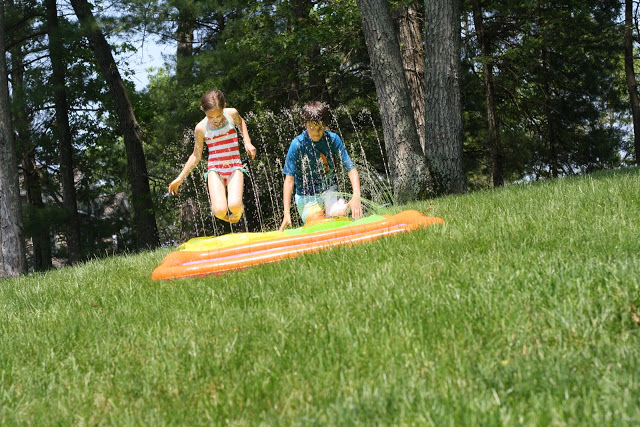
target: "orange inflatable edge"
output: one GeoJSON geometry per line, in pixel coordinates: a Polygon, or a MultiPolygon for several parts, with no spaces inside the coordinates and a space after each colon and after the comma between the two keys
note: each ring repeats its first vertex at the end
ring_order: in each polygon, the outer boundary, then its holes
{"type": "Polygon", "coordinates": [[[157,268],[152,272],[152,280],[163,280],[219,274],[231,270],[240,269],[262,263],[273,262],[287,258],[291,258],[303,253],[314,252],[328,247],[349,244],[354,244],[374,240],[380,237],[400,232],[411,231],[419,228],[437,224],[444,224],[444,219],[436,217],[427,217],[414,210],[409,210],[388,217],[383,220],[372,223],[344,227],[302,235],[289,236],[270,240],[260,241],[211,250],[197,251],[175,251],[168,254],[157,268]]]}

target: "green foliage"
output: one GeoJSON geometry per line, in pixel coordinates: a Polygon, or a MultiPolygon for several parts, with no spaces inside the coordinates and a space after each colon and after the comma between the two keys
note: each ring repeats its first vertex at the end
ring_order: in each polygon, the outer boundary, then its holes
{"type": "MultiPolygon", "coordinates": [[[[315,4],[302,2],[295,9],[287,2],[265,2],[230,5],[217,11],[225,17],[223,31],[217,26],[208,31],[215,35],[216,43],[211,43],[212,37],[205,29],[199,28],[198,36],[203,42],[196,50],[194,73],[187,83],[178,86],[169,82],[165,85],[152,84],[149,89],[150,96],[164,99],[163,110],[179,121],[178,127],[193,127],[195,122],[185,110],[196,112],[200,94],[217,87],[225,92],[229,104],[242,112],[278,111],[284,107],[291,107],[313,98],[327,101],[332,105],[350,104],[364,98],[370,108],[374,99],[373,85],[367,71],[368,58],[361,33],[357,11],[354,1],[340,0],[315,4]],[[175,117],[176,112],[186,117],[175,117]]],[[[170,133],[173,138],[180,135],[181,130],[170,133]]]]}
{"type": "MultiPolygon", "coordinates": [[[[124,147],[118,136],[117,122],[112,111],[112,101],[87,42],[81,36],[77,22],[71,21],[59,15],[59,29],[64,47],[66,80],[65,85],[74,150],[73,154],[78,208],[82,224],[83,255],[88,258],[119,250],[125,250],[129,245],[129,214],[124,207],[128,185],[124,152],[124,147]],[[120,235],[119,247],[114,247],[110,242],[113,235],[120,235]],[[119,204],[114,205],[114,198],[119,204]]],[[[27,2],[16,2],[11,19],[29,18],[25,21],[9,21],[10,29],[7,37],[13,40],[23,40],[26,68],[24,77],[25,83],[24,99],[13,99],[14,105],[24,103],[30,122],[24,124],[30,133],[29,144],[20,146],[20,150],[33,151],[42,188],[42,197],[46,208],[37,210],[25,205],[25,231],[27,235],[61,236],[64,232],[66,215],[61,208],[59,150],[52,86],[50,82],[51,69],[48,59],[46,28],[43,10],[33,9],[21,11],[21,7],[35,7],[27,2]]],[[[64,257],[64,245],[56,255],[64,257]]],[[[130,49],[126,45],[115,50],[130,49]]]]}
{"type": "Polygon", "coordinates": [[[213,51],[201,53],[198,59],[203,80],[212,80],[212,86],[219,87],[245,111],[277,110],[283,107],[290,107],[313,98],[327,101],[333,105],[340,105],[359,97],[372,98],[373,88],[367,69],[368,59],[359,23],[359,16],[354,1],[319,2],[311,9],[311,3],[304,3],[301,10],[292,10],[286,2],[275,2],[273,6],[258,3],[240,19],[230,23],[222,34],[223,41],[213,51]],[[217,71],[215,76],[209,77],[211,68],[217,71]]]}
{"type": "Polygon", "coordinates": [[[54,206],[47,206],[41,209],[37,209],[30,205],[23,206],[24,233],[26,238],[30,238],[36,236],[49,235],[51,229],[61,228],[64,224],[69,215],[62,208],[54,206]]]}
{"type": "MultiPolygon", "coordinates": [[[[494,68],[502,142],[505,150],[506,176],[512,181],[524,176],[542,177],[571,174],[618,166],[621,161],[620,153],[624,146],[619,124],[612,123],[609,117],[627,108],[621,95],[624,84],[620,74],[623,69],[621,44],[622,40],[619,19],[620,3],[615,1],[578,1],[569,0],[562,2],[521,2],[517,4],[498,2],[484,2],[485,22],[494,53],[491,58],[483,58],[478,52],[473,34],[469,34],[466,41],[469,57],[469,66],[478,68],[483,61],[490,61],[494,68]]],[[[481,107],[480,95],[484,90],[482,83],[467,87],[475,92],[468,94],[478,99],[473,106],[481,107]]],[[[472,148],[469,153],[475,158],[482,152],[472,148]]],[[[482,108],[474,108],[471,112],[484,112],[482,108]]]]}
{"type": "Polygon", "coordinates": [[[374,424],[415,425],[489,424],[576,425],[638,423],[640,410],[632,396],[640,394],[640,382],[635,381],[640,353],[639,315],[640,268],[637,251],[640,170],[632,169],[483,191],[400,207],[416,208],[444,218],[445,226],[412,232],[353,247],[341,247],[219,276],[158,283],[149,278],[168,250],[90,261],[83,265],[0,282],[0,424],[274,424],[299,425],[374,424]]]}

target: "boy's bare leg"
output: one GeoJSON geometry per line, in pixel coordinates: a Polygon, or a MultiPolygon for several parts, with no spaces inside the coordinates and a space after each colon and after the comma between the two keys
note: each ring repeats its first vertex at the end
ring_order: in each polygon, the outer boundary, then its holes
{"type": "Polygon", "coordinates": [[[227,189],[228,195],[228,208],[231,213],[228,220],[231,223],[237,223],[242,216],[244,209],[242,199],[243,195],[244,177],[241,170],[235,170],[228,179],[227,189]]]}
{"type": "Polygon", "coordinates": [[[217,218],[225,221],[229,221],[227,214],[228,209],[224,183],[218,173],[210,171],[208,175],[208,186],[212,212],[217,218]]]}

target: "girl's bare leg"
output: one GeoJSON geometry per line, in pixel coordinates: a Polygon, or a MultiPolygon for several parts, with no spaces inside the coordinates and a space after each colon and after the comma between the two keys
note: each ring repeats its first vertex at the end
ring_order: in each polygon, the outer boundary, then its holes
{"type": "Polygon", "coordinates": [[[228,179],[227,189],[228,195],[228,208],[231,213],[229,217],[229,222],[234,223],[238,222],[243,214],[244,208],[242,200],[244,180],[243,174],[241,170],[235,170],[228,179]]]}
{"type": "Polygon", "coordinates": [[[211,171],[209,171],[207,183],[209,191],[212,213],[218,218],[225,221],[228,221],[227,210],[228,209],[224,183],[218,173],[211,171]]]}

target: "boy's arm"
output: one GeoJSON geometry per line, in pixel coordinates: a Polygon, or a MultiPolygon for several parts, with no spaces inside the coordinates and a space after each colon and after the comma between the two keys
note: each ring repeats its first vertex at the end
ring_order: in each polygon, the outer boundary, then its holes
{"type": "Polygon", "coordinates": [[[342,163],[346,170],[350,171],[355,168],[355,165],[351,159],[347,151],[344,143],[338,134],[332,133],[330,140],[331,144],[330,148],[333,153],[339,156],[342,163]]]}
{"type": "Polygon", "coordinates": [[[348,203],[351,209],[352,218],[356,220],[362,218],[362,208],[360,196],[361,196],[359,175],[356,168],[354,168],[349,171],[348,175],[351,182],[353,195],[352,199],[348,203]]]}
{"type": "Polygon", "coordinates": [[[292,193],[294,185],[294,177],[290,175],[285,175],[285,178],[283,186],[283,220],[280,229],[282,232],[289,225],[291,225],[290,209],[292,193]]]}

